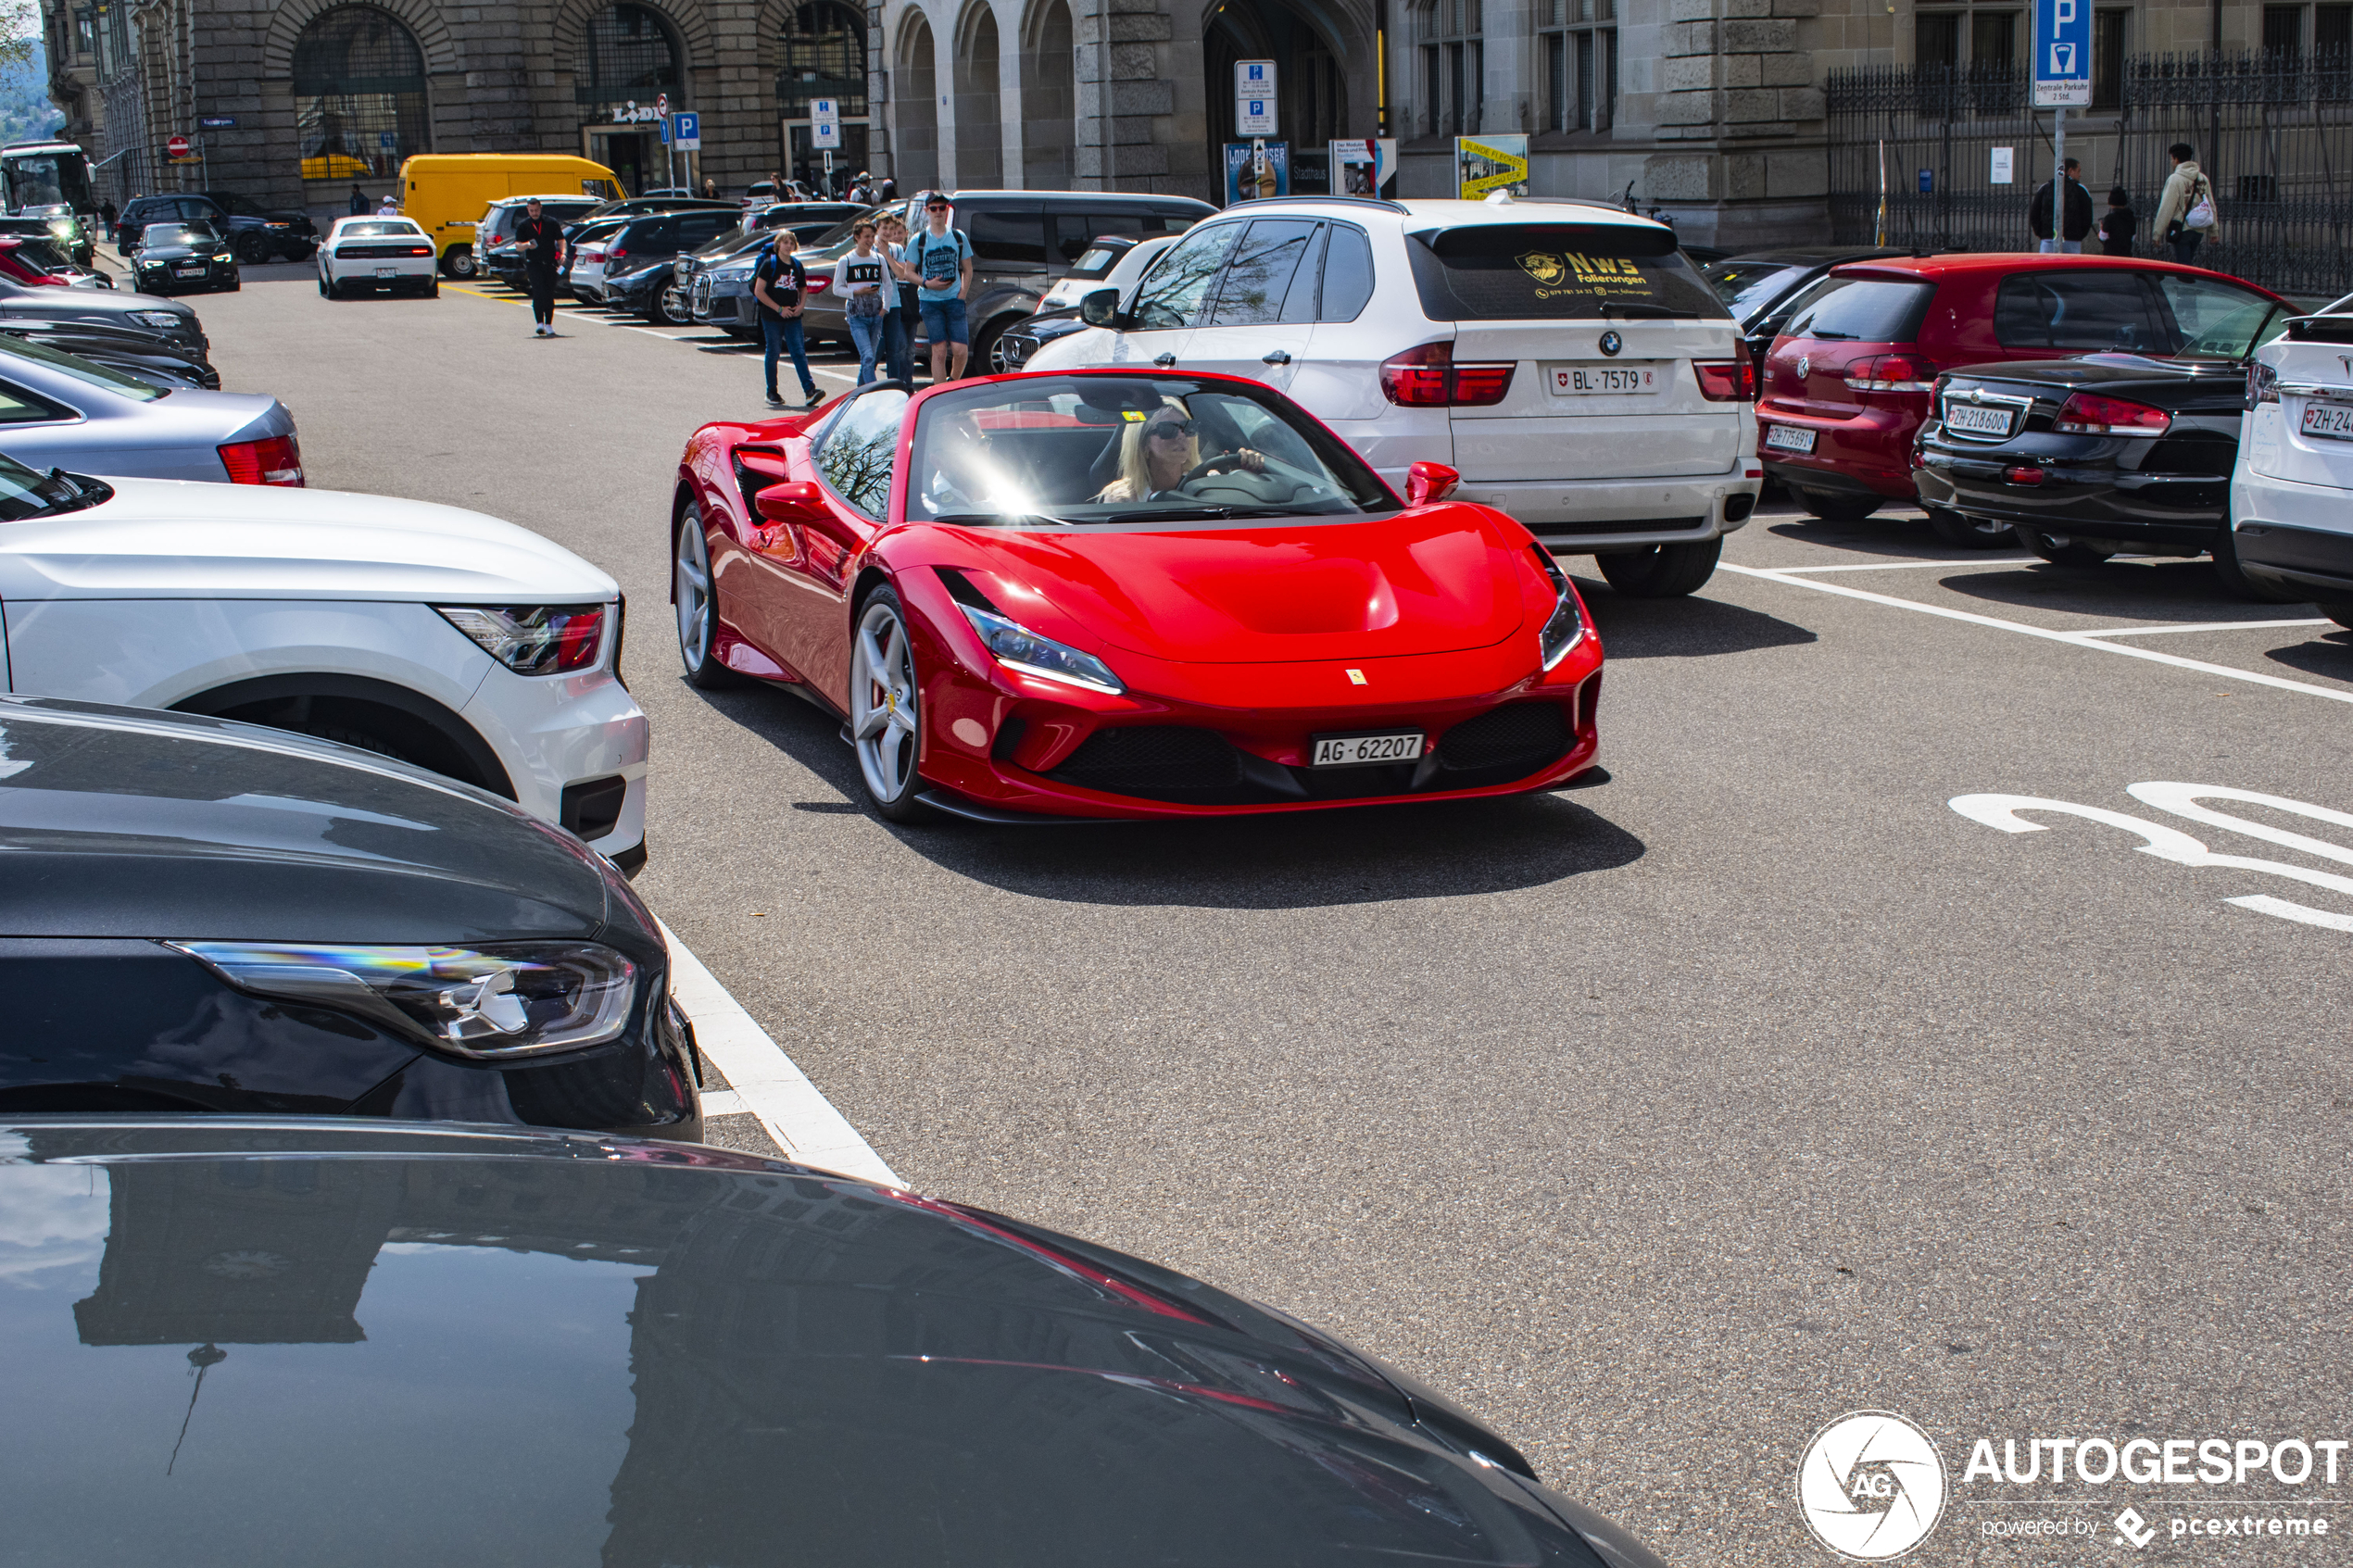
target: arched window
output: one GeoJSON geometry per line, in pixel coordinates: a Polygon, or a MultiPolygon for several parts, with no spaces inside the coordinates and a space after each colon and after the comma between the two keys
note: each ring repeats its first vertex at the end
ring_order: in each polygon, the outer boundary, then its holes
{"type": "Polygon", "coordinates": [[[589,24],[585,59],[575,79],[575,101],[584,104],[610,104],[634,101],[649,106],[665,94],[672,97],[674,107],[680,101],[683,78],[678,44],[656,11],[641,5],[615,4],[598,13],[589,24]]]}
{"type": "Polygon", "coordinates": [[[816,0],[799,8],[787,21],[783,36],[783,65],[776,86],[783,119],[807,119],[812,98],[835,98],[843,119],[865,119],[867,112],[866,27],[863,14],[836,0],[816,0]]]}
{"type": "Polygon", "coordinates": [[[303,178],[339,181],[392,177],[405,157],[431,149],[423,55],[412,34],[390,14],[372,6],[354,5],[331,8],[311,21],[297,38],[293,54],[293,86],[296,107],[303,178]]]}
{"type": "Polygon", "coordinates": [[[787,165],[793,178],[812,188],[837,194],[847,187],[849,178],[867,166],[869,123],[866,24],[862,11],[837,0],[813,0],[799,6],[786,21],[781,38],[781,64],[776,87],[787,165]],[[832,155],[833,178],[828,185],[824,174],[825,150],[815,148],[810,120],[812,100],[834,98],[840,123],[840,146],[832,155]]]}

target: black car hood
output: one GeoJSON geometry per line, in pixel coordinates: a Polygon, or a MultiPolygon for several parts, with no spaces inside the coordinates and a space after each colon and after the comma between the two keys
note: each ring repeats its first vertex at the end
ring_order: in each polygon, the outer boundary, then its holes
{"type": "Polygon", "coordinates": [[[593,850],[491,795],[403,764],[287,733],[220,720],[36,698],[0,697],[0,935],[424,943],[598,935],[608,919],[608,889],[593,850]]]}
{"type": "Polygon", "coordinates": [[[2098,391],[2174,409],[2212,403],[2229,404],[2244,398],[2245,368],[2235,360],[2157,358],[2121,353],[2087,355],[2071,358],[1988,363],[1957,367],[1946,373],[1955,381],[1966,383],[1994,383],[2043,389],[2060,396],[2078,391],[2098,391]]]}
{"type": "Polygon", "coordinates": [[[132,257],[133,265],[193,258],[210,259],[228,247],[225,240],[198,246],[182,245],[145,246],[132,257]]]}
{"type": "Polygon", "coordinates": [[[1402,1418],[1394,1397],[1304,1343],[1228,1320],[1232,1299],[1195,1282],[1166,1291],[1010,1222],[891,1189],[716,1150],[559,1134],[258,1120],[79,1122],[63,1117],[0,1123],[0,1209],[27,1218],[0,1234],[0,1334],[11,1364],[11,1422],[31,1434],[9,1474],[11,1552],[30,1561],[242,1567],[284,1554],[355,1568],[423,1562],[964,1565],[1512,1563],[1601,1568],[1594,1551],[1528,1483],[1444,1447],[1402,1418]]]}

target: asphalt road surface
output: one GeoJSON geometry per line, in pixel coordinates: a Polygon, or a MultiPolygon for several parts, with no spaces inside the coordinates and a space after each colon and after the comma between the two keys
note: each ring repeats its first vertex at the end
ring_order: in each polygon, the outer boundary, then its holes
{"type": "Polygon", "coordinates": [[[2172,1541],[2161,1526],[2178,1499],[2335,1505],[2353,1494],[2353,1461],[2339,1483],[2046,1488],[1963,1477],[1975,1438],[2340,1438],[2347,1427],[2347,1018],[2353,822],[2220,797],[2155,805],[2128,792],[2151,782],[2218,786],[2352,813],[2353,638],[2302,607],[2234,601],[2202,562],[2136,561],[2082,571],[1940,546],[1909,510],[1836,526],[1769,508],[1730,543],[1726,570],[1692,600],[1633,602],[1584,583],[1610,659],[1601,717],[1610,786],[1567,795],[1224,822],[1056,831],[890,827],[863,809],[837,723],[782,692],[698,694],[682,682],[666,610],[665,508],[682,441],[704,420],[761,412],[758,358],[708,332],[648,330],[569,308],[553,341],[496,284],[424,300],[321,300],[307,269],[250,269],[242,295],[196,299],[230,388],[275,391],[296,412],[311,483],[481,508],[566,543],[618,576],[633,605],[626,672],[655,729],[646,897],[909,1184],[1127,1248],[1317,1321],[1456,1396],[1521,1444],[1549,1481],[1624,1521],[1675,1563],[1826,1563],[1792,1488],[1801,1449],[1825,1421],[1869,1406],[1926,1427],[1950,1468],[1950,1500],[1917,1562],[2053,1562],[2119,1554],[2108,1520],[2128,1500],[2161,1527],[2143,1561],[2334,1561],[2338,1544],[2172,1541]],[[2019,834],[1947,803],[1978,793],[2043,797],[2112,815],[2039,814],[2019,834]],[[2098,1526],[2064,1542],[1988,1535],[1989,1524],[2048,1518],[2098,1526]]]}

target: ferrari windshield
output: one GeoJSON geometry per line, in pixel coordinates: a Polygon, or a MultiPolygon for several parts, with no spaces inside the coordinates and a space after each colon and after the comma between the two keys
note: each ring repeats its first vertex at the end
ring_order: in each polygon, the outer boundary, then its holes
{"type": "Polygon", "coordinates": [[[1106,525],[1346,516],[1394,509],[1399,501],[1352,450],[1270,389],[1245,383],[1204,382],[1186,377],[1088,374],[988,383],[925,401],[912,444],[907,519],[983,525],[1106,525]]]}

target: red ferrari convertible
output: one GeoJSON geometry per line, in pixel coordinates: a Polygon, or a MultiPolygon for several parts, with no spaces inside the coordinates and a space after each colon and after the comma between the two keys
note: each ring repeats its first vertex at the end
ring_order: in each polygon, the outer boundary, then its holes
{"type": "Polygon", "coordinates": [[[874,383],[805,417],[704,426],[686,445],[673,508],[673,601],[686,675],[701,687],[749,678],[788,685],[843,718],[867,792],[884,817],[906,822],[936,810],[983,821],[1197,816],[1544,790],[1607,778],[1594,764],[1601,648],[1574,587],[1520,524],[1489,507],[1448,500],[1453,471],[1419,463],[1403,501],[1340,438],[1270,387],[1231,377],[1111,369],[966,380],[912,395],[898,383],[874,383]]]}

